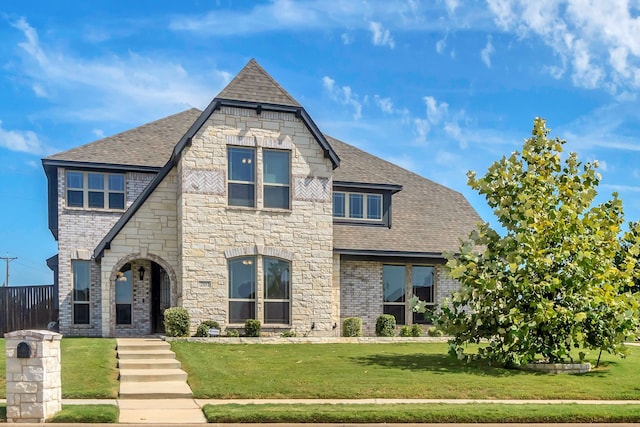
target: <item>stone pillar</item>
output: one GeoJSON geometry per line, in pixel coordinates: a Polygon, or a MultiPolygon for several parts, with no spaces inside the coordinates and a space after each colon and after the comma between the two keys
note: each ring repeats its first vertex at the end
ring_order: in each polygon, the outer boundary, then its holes
{"type": "Polygon", "coordinates": [[[44,330],[21,330],[5,334],[6,356],[6,408],[7,422],[41,423],[61,410],[61,359],[60,346],[62,335],[57,333],[44,330]]]}

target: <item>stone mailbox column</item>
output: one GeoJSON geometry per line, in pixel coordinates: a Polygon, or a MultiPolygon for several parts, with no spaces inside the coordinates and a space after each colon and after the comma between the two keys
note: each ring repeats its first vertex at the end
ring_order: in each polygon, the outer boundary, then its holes
{"type": "Polygon", "coordinates": [[[61,410],[61,366],[60,343],[63,335],[45,330],[21,330],[5,334],[6,356],[6,408],[7,422],[41,423],[61,410]]]}

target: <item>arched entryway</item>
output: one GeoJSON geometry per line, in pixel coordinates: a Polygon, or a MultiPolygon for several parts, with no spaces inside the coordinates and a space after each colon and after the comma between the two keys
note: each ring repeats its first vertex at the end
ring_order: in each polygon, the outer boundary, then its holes
{"type": "Polygon", "coordinates": [[[164,332],[163,315],[165,309],[170,307],[175,298],[172,286],[175,282],[175,275],[169,266],[161,259],[150,254],[143,258],[139,255],[131,255],[120,260],[112,275],[110,328],[111,336],[144,336],[164,332]]]}

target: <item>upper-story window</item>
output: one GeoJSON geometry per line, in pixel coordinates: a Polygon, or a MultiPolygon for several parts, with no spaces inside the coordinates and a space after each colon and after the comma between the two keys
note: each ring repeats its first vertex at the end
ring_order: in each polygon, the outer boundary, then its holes
{"type": "Polygon", "coordinates": [[[125,178],[124,174],[117,174],[81,171],[66,171],[66,192],[67,206],[72,207],[98,209],[106,209],[121,210],[125,209],[125,178]]]}
{"type": "MultiPolygon", "coordinates": [[[[231,206],[256,207],[256,148],[228,146],[228,204],[231,206]]],[[[290,209],[290,195],[291,191],[290,178],[290,151],[265,149],[262,152],[262,208],[290,209]]]]}
{"type": "Polygon", "coordinates": [[[276,150],[263,150],[263,204],[265,208],[271,208],[290,209],[290,154],[288,151],[276,150]]]}
{"type": "Polygon", "coordinates": [[[255,207],[255,150],[252,148],[236,147],[228,147],[228,204],[234,206],[255,207]]]}
{"type": "Polygon", "coordinates": [[[334,191],[333,196],[333,217],[340,218],[361,220],[382,221],[382,195],[378,194],[362,193],[346,192],[334,191]]]}

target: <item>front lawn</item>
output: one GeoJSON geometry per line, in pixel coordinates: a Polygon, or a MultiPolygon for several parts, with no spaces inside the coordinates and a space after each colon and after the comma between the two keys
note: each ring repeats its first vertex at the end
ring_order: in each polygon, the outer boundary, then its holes
{"type": "MultiPolygon", "coordinates": [[[[62,338],[61,343],[61,358],[62,370],[61,374],[63,398],[117,398],[119,387],[116,354],[116,344],[114,339],[92,338],[62,338]]],[[[0,398],[6,398],[6,364],[5,339],[0,339],[0,398]]]]}
{"type": "MultiPolygon", "coordinates": [[[[196,398],[449,398],[494,399],[640,399],[640,348],[632,347],[630,356],[624,360],[603,354],[600,368],[584,375],[550,375],[493,367],[481,362],[469,364],[450,358],[447,354],[447,344],[405,343],[383,344],[310,344],[242,345],[206,344],[174,340],[171,344],[189,377],[189,383],[196,398]]],[[[597,351],[589,355],[595,360],[597,351]]]]}
{"type": "Polygon", "coordinates": [[[203,409],[208,422],[213,423],[402,423],[551,423],[628,423],[640,421],[640,405],[587,405],[565,404],[419,404],[380,405],[370,404],[338,404],[334,405],[326,404],[297,405],[279,404],[252,404],[248,405],[227,404],[223,405],[206,405],[203,409]]]}
{"type": "Polygon", "coordinates": [[[61,342],[62,386],[62,398],[86,398],[117,398],[119,389],[117,361],[116,356],[116,343],[114,339],[102,338],[63,338],[61,342]]]}

